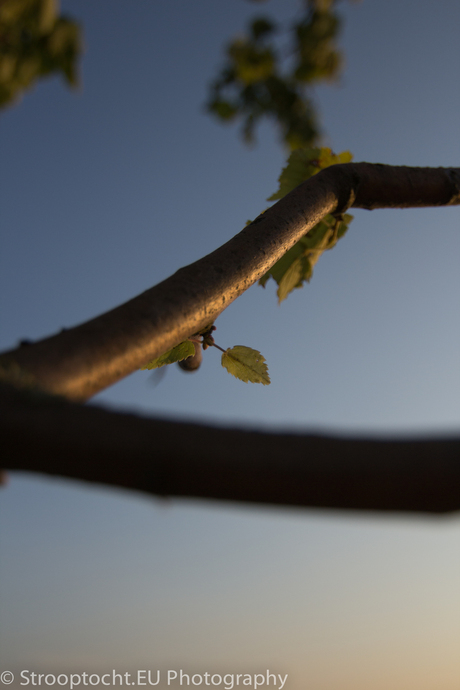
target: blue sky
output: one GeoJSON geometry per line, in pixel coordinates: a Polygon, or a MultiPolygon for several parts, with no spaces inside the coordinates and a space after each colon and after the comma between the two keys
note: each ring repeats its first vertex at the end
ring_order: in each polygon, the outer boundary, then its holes
{"type": "MultiPolygon", "coordinates": [[[[257,508],[198,501],[156,501],[125,492],[13,473],[1,494],[1,667],[49,672],[187,668],[197,673],[274,669],[289,676],[286,689],[457,689],[460,677],[460,525],[458,516],[439,518],[257,508]]],[[[266,198],[275,190],[285,155],[270,124],[261,126],[254,148],[244,148],[234,126],[223,127],[204,114],[206,87],[220,65],[223,43],[243,28],[248,17],[271,11],[286,24],[299,5],[275,0],[259,5],[238,0],[68,2],[61,5],[83,23],[85,39],[81,89],[70,93],[56,77],[42,83],[0,117],[1,319],[0,345],[6,350],[22,338],[36,339],[88,319],[128,299],[224,243],[267,206],[266,198]]],[[[222,370],[218,351],[208,351],[199,373],[188,376],[172,366],[156,387],[147,372],[139,372],[95,397],[94,403],[161,416],[243,426],[386,435],[448,433],[458,430],[460,408],[459,323],[459,210],[455,208],[353,212],[356,217],[346,237],[318,263],[311,283],[278,307],[274,284],[250,289],[217,319],[216,342],[226,348],[240,343],[260,350],[267,359],[272,386],[244,385],[222,370]]],[[[451,0],[410,0],[343,2],[345,70],[339,83],[315,90],[326,143],[336,151],[351,150],[356,160],[406,165],[459,166],[459,4],[451,0]]]]}

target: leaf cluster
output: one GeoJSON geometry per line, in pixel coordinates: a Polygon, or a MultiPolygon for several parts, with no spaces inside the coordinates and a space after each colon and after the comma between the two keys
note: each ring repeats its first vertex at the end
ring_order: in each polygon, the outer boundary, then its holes
{"type": "MultiPolygon", "coordinates": [[[[344,235],[353,216],[346,214],[337,217],[328,214],[277,261],[258,282],[264,287],[269,278],[273,278],[278,285],[277,295],[279,302],[283,301],[293,289],[302,287],[305,282],[309,282],[313,273],[313,268],[323,252],[333,248],[339,239],[344,235]]],[[[274,201],[282,198],[300,184],[324,168],[334,164],[351,162],[352,157],[351,153],[346,151],[336,155],[328,148],[311,148],[309,149],[297,149],[290,154],[287,164],[283,169],[279,178],[279,189],[268,200],[274,201]]]]}
{"type": "Polygon", "coordinates": [[[77,60],[81,52],[81,42],[80,29],[77,23],[64,16],[57,16],[57,0],[4,0],[0,5],[0,106],[4,106],[18,98],[22,92],[33,84],[36,79],[57,72],[62,74],[69,85],[77,85],[77,60]]]}
{"type": "Polygon", "coordinates": [[[253,142],[255,126],[264,116],[274,119],[280,129],[281,137],[291,150],[312,145],[318,137],[319,129],[311,99],[306,95],[306,88],[322,80],[331,80],[337,78],[343,60],[336,44],[341,22],[335,10],[336,0],[307,0],[300,18],[285,33],[277,23],[266,17],[253,19],[244,35],[236,38],[227,46],[225,63],[218,76],[211,85],[207,105],[207,110],[222,121],[229,121],[239,118],[243,121],[242,131],[244,140],[249,143],[253,142]],[[289,43],[285,46],[280,46],[281,33],[287,34],[289,43]]]}

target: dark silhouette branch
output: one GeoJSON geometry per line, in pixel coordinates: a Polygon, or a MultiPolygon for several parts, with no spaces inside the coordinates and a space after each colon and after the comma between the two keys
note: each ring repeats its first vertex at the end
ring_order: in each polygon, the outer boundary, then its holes
{"type": "Polygon", "coordinates": [[[398,208],[460,204],[460,168],[441,169],[398,167],[364,163],[350,163],[325,169],[298,187],[260,216],[226,244],[197,262],[181,269],[171,277],[126,303],[86,323],[30,345],[5,353],[2,358],[3,366],[18,367],[24,380],[29,376],[44,390],[75,400],[83,401],[132,372],[214,321],[223,310],[257,280],[296,242],[328,213],[341,213],[351,206],[369,209],[389,207],[398,208]]]}
{"type": "Polygon", "coordinates": [[[139,417],[76,404],[57,397],[22,391],[6,385],[0,385],[1,431],[4,453],[3,462],[7,469],[44,473],[142,491],[153,495],[188,497],[290,506],[387,511],[414,511],[441,513],[460,509],[460,438],[416,440],[379,440],[338,438],[315,435],[276,434],[228,429],[139,417]]]}

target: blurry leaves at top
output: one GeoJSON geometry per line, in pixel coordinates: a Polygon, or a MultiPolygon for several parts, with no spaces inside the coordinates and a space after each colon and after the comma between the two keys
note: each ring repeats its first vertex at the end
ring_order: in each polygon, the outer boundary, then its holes
{"type": "Polygon", "coordinates": [[[304,0],[301,17],[284,33],[279,25],[267,17],[259,17],[252,20],[245,34],[236,38],[227,46],[225,63],[220,73],[210,87],[207,109],[221,121],[231,121],[237,118],[243,120],[242,133],[247,144],[253,142],[255,126],[264,116],[273,119],[278,125],[283,142],[292,150],[313,145],[319,137],[319,127],[313,105],[306,92],[308,88],[321,81],[331,81],[338,77],[343,62],[337,43],[340,26],[340,20],[335,10],[338,0],[304,0]],[[287,33],[288,39],[287,45],[282,46],[282,35],[287,33]]]}
{"type": "Polygon", "coordinates": [[[4,106],[16,100],[24,90],[32,85],[36,79],[54,73],[61,73],[69,84],[73,86],[77,84],[77,60],[81,52],[81,44],[80,29],[77,23],[64,16],[58,16],[59,8],[58,0],[0,0],[0,106],[4,106]]]}

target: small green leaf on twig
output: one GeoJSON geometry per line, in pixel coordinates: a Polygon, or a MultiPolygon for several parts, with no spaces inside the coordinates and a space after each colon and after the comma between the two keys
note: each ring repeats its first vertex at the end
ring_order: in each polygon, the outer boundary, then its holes
{"type": "Polygon", "coordinates": [[[143,370],[150,369],[148,370],[154,369],[186,359],[186,358],[195,354],[195,344],[189,340],[186,340],[159,357],[151,361],[142,367],[140,368],[143,370]]]}
{"type": "Polygon", "coordinates": [[[265,363],[265,358],[256,350],[243,346],[236,346],[226,350],[222,356],[222,366],[226,368],[228,372],[237,378],[245,382],[262,383],[264,386],[270,384],[267,365],[265,363]]]}

